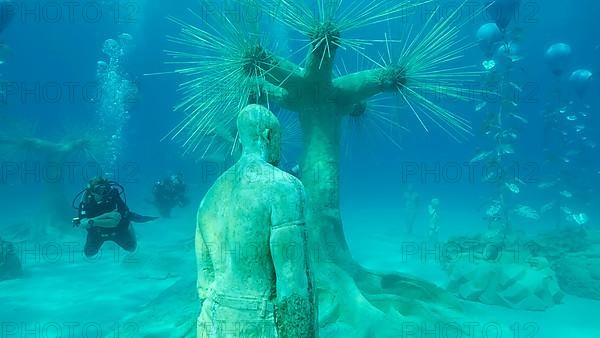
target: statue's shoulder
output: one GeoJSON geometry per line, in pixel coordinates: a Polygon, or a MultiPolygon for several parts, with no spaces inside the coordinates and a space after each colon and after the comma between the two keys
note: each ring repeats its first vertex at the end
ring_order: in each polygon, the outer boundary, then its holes
{"type": "Polygon", "coordinates": [[[278,189],[282,189],[285,192],[300,192],[304,193],[304,187],[302,183],[298,178],[291,174],[283,170],[276,168],[276,173],[274,181],[275,185],[278,189]]]}
{"type": "Polygon", "coordinates": [[[228,170],[219,176],[205,193],[200,203],[199,208],[199,212],[207,208],[212,208],[214,204],[219,202],[220,199],[222,199],[222,194],[227,191],[228,187],[233,183],[230,177],[234,177],[236,176],[231,174],[231,170],[228,170]]]}

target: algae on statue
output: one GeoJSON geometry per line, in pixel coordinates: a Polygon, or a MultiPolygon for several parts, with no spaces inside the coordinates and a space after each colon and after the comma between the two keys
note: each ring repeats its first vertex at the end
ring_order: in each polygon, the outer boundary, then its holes
{"type": "Polygon", "coordinates": [[[276,167],[280,159],[280,127],[276,117],[261,105],[248,105],[239,115],[237,123],[242,150],[241,158],[218,178],[200,203],[197,216],[196,249],[198,268],[198,290],[202,305],[197,331],[197,337],[219,336],[237,330],[236,335],[247,337],[270,337],[276,335],[282,337],[316,337],[317,326],[315,314],[316,308],[312,277],[308,262],[304,212],[305,204],[305,194],[301,183],[294,177],[276,167]],[[240,248],[239,254],[229,252],[233,246],[240,248]],[[234,329],[237,323],[245,323],[239,329],[234,329]],[[292,246],[296,249],[293,255],[288,252],[292,246]]]}

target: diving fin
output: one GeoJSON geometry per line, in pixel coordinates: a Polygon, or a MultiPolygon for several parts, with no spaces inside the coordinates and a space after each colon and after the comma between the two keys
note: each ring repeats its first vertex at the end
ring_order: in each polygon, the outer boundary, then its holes
{"type": "Polygon", "coordinates": [[[129,212],[129,217],[130,221],[137,223],[146,223],[157,219],[160,217],[147,216],[141,215],[133,212],[129,212]]]}

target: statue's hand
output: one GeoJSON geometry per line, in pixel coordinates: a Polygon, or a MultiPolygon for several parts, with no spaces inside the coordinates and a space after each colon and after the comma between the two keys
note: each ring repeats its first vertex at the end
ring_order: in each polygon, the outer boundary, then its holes
{"type": "Polygon", "coordinates": [[[285,338],[302,337],[311,338],[315,336],[317,329],[314,325],[314,314],[312,310],[314,306],[311,299],[307,297],[303,297],[297,294],[293,294],[277,301],[275,308],[275,323],[279,337],[285,338]]]}

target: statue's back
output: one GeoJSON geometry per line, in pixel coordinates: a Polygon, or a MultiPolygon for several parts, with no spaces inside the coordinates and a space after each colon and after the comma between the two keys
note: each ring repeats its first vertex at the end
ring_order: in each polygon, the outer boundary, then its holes
{"type": "Polygon", "coordinates": [[[210,287],[214,292],[240,295],[263,296],[273,293],[275,275],[269,248],[269,237],[271,221],[271,215],[270,196],[272,188],[272,180],[265,178],[254,179],[245,175],[245,166],[234,166],[221,175],[203,199],[198,212],[198,229],[204,240],[214,268],[214,281],[210,287]]]}

